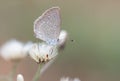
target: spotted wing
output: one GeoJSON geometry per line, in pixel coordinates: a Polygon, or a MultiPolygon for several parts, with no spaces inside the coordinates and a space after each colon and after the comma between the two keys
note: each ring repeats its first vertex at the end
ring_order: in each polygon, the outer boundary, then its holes
{"type": "Polygon", "coordinates": [[[57,7],[53,7],[49,9],[44,12],[39,18],[35,20],[34,25],[34,32],[36,36],[36,38],[38,38],[50,44],[57,44],[57,42],[60,32],[60,15],[59,10],[61,10],[57,7]]]}

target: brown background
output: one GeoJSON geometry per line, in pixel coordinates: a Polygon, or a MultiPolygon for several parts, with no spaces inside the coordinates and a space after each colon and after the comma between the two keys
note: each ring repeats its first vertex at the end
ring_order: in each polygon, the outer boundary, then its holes
{"type": "MultiPolygon", "coordinates": [[[[33,30],[33,21],[39,16],[47,9],[54,6],[58,6],[61,8],[62,26],[61,24],[62,29],[63,29],[67,30],[69,35],[69,39],[67,42],[66,49],[60,53],[58,57],[54,63],[45,71],[41,77],[40,81],[59,81],[60,78],[64,76],[68,76],[73,78],[77,77],[81,79],[81,81],[119,81],[120,79],[120,62],[120,9],[120,1],[118,0],[0,0],[0,45],[1,45],[6,41],[10,39],[15,38],[21,41],[26,42],[30,40],[35,42],[39,40],[34,37],[33,30]],[[69,41],[74,39],[74,42],[69,41]]],[[[37,65],[34,61],[29,58],[24,58],[26,59],[22,60],[18,67],[17,72],[17,73],[21,73],[25,76],[25,81],[31,81],[32,78],[34,74],[37,69],[37,65]]],[[[12,67],[12,63],[11,62],[7,62],[0,57],[0,75],[7,75],[10,71],[12,67]]]]}

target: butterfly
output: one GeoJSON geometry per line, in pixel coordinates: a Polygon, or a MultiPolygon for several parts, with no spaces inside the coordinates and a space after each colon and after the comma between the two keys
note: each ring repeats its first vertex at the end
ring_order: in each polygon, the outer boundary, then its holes
{"type": "Polygon", "coordinates": [[[53,7],[47,10],[39,17],[37,17],[39,18],[35,20],[34,25],[34,31],[36,38],[38,38],[42,40],[51,45],[56,45],[57,44],[59,40],[60,30],[60,22],[61,24],[60,15],[60,8],[58,7],[53,7]]]}
{"type": "Polygon", "coordinates": [[[39,17],[34,21],[34,33],[36,37],[37,38],[43,41],[43,43],[35,44],[31,50],[31,52],[30,53],[33,58],[34,59],[38,62],[46,62],[46,61],[51,59],[57,55],[58,53],[57,51],[59,47],[63,45],[65,43],[67,36],[67,32],[64,30],[61,31],[61,27],[60,26],[61,22],[60,13],[60,8],[58,7],[54,7],[50,8],[47,10],[39,17]]]}

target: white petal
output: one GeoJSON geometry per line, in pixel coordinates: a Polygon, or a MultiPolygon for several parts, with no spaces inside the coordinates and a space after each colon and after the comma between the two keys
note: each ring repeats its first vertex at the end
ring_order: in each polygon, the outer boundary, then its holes
{"type": "Polygon", "coordinates": [[[29,42],[28,42],[24,45],[23,52],[23,53],[28,54],[29,51],[33,44],[30,40],[29,42]]]}
{"type": "Polygon", "coordinates": [[[24,81],[24,79],[23,75],[19,74],[17,76],[17,81],[24,81]]]}
{"type": "Polygon", "coordinates": [[[62,81],[82,81],[78,78],[74,78],[74,79],[67,77],[63,77],[59,80],[62,81]]]}
{"type": "Polygon", "coordinates": [[[29,53],[32,59],[33,58],[36,62],[40,63],[38,62],[47,62],[47,61],[52,59],[53,58],[58,54],[57,49],[57,47],[55,46],[49,45],[45,43],[40,43],[38,44],[34,44],[31,48],[29,52],[29,53]]]}
{"type": "Polygon", "coordinates": [[[58,45],[59,47],[60,48],[65,46],[68,36],[67,32],[64,30],[63,29],[60,33],[58,45]]]}

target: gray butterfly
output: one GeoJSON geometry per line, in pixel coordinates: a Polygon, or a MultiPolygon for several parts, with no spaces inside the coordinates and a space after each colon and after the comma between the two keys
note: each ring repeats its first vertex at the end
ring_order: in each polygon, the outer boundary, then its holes
{"type": "Polygon", "coordinates": [[[34,31],[36,38],[38,38],[44,41],[48,44],[52,45],[56,45],[58,43],[60,32],[60,21],[61,23],[60,16],[60,12],[58,11],[60,11],[59,7],[53,7],[49,9],[44,12],[39,18],[35,20],[34,25],[34,31]]]}

